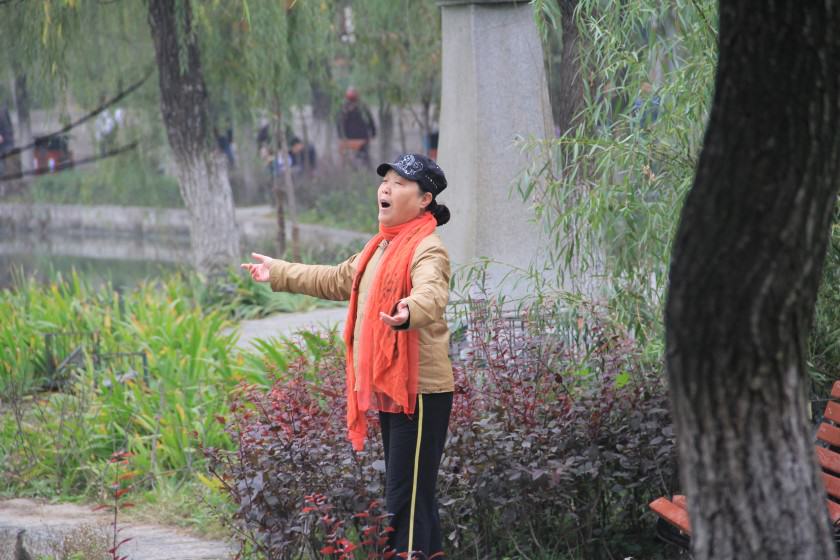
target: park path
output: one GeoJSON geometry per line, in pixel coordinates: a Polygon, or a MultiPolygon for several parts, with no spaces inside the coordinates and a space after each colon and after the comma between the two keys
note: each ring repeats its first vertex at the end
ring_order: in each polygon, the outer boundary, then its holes
{"type": "MultiPolygon", "coordinates": [[[[98,542],[106,542],[111,530],[109,524],[111,517],[107,512],[93,512],[90,507],[71,504],[47,504],[28,499],[0,500],[0,560],[13,560],[16,535],[20,529],[25,529],[24,544],[33,559],[42,555],[55,556],[63,537],[74,538],[84,538],[98,542]]],[[[120,523],[120,538],[132,538],[120,548],[120,553],[127,556],[129,560],[228,560],[235,558],[237,546],[222,541],[194,538],[174,528],[142,523],[120,523]]]]}
{"type": "Polygon", "coordinates": [[[241,348],[248,348],[256,338],[262,338],[281,337],[290,336],[301,330],[327,330],[335,326],[339,327],[339,333],[346,319],[347,310],[346,306],[317,309],[309,312],[276,314],[265,318],[242,321],[238,326],[240,335],[237,345],[241,348]]]}

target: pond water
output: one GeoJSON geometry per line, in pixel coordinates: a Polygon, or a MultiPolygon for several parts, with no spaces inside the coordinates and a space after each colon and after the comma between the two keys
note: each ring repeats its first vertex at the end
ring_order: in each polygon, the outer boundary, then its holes
{"type": "Polygon", "coordinates": [[[60,274],[66,278],[74,270],[94,286],[109,282],[115,287],[120,289],[133,287],[144,279],[168,276],[189,263],[189,244],[180,239],[140,239],[99,236],[93,237],[71,236],[24,236],[5,233],[0,236],[0,289],[12,288],[17,279],[33,277],[40,282],[51,282],[60,274]]]}
{"type": "MultiPolygon", "coordinates": [[[[109,281],[117,289],[131,288],[143,280],[165,277],[179,270],[188,270],[190,265],[190,249],[188,240],[181,237],[153,237],[135,238],[113,235],[82,236],[78,235],[23,235],[0,231],[0,290],[14,287],[17,277],[33,277],[40,282],[49,283],[60,274],[67,279],[73,269],[92,285],[101,285],[109,281]]],[[[315,248],[303,246],[302,262],[325,264],[340,262],[361,248],[361,242],[347,245],[315,248]]],[[[243,262],[247,262],[251,251],[274,256],[273,239],[265,239],[257,241],[249,241],[241,257],[243,262]]]]}

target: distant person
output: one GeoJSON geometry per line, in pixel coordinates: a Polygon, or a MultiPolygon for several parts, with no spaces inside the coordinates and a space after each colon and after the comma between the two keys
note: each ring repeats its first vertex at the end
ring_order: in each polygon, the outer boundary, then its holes
{"type": "MultiPolygon", "coordinates": [[[[273,174],[282,171],[285,165],[289,165],[293,173],[298,174],[306,170],[310,171],[314,170],[317,164],[317,154],[314,146],[310,143],[305,143],[293,133],[292,129],[287,124],[285,131],[288,152],[287,157],[282,158],[278,155],[272,158],[272,151],[270,129],[268,122],[264,121],[258,132],[257,139],[258,152],[262,160],[266,162],[269,167],[269,172],[273,174]]],[[[277,150],[279,153],[279,141],[277,150]]]]}
{"type": "Polygon", "coordinates": [[[13,149],[15,144],[14,137],[14,130],[8,106],[4,105],[0,111],[0,177],[6,174],[7,164],[6,166],[7,159],[1,159],[13,149]]]}
{"type": "Polygon", "coordinates": [[[235,167],[235,162],[233,138],[233,134],[232,127],[228,127],[223,134],[219,132],[217,128],[214,127],[214,133],[219,151],[225,155],[228,165],[231,169],[235,167]]]}
{"type": "Polygon", "coordinates": [[[371,113],[367,106],[360,101],[358,91],[353,87],[349,87],[345,94],[345,101],[341,108],[338,118],[337,127],[340,142],[340,149],[343,160],[352,155],[358,157],[366,166],[370,166],[369,144],[371,139],[376,137],[376,127],[371,113]]]}
{"type": "MultiPolygon", "coordinates": [[[[116,142],[118,133],[118,129],[122,126],[124,119],[124,112],[122,108],[118,108],[112,109],[108,106],[98,114],[95,121],[95,136],[101,156],[117,147],[116,142]]],[[[100,107],[104,106],[107,101],[106,95],[100,96],[100,107]]]]}

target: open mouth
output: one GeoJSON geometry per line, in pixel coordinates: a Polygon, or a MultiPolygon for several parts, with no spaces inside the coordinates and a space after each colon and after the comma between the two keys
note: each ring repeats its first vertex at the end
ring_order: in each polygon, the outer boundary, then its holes
{"type": "Polygon", "coordinates": [[[387,201],[383,200],[380,200],[380,207],[384,209],[387,208],[391,207],[391,203],[387,201]]]}

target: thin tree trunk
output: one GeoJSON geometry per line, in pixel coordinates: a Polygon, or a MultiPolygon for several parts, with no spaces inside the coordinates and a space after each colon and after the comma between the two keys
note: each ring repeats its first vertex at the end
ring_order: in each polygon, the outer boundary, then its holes
{"type": "MultiPolygon", "coordinates": [[[[298,263],[301,259],[299,232],[296,203],[295,188],[291,170],[290,160],[283,167],[284,181],[286,193],[286,200],[288,208],[289,219],[291,223],[291,236],[292,258],[298,263]]],[[[284,157],[288,157],[289,152],[289,148],[285,133],[280,134],[281,149],[284,157]]],[[[282,114],[278,116],[279,124],[279,128],[284,131],[284,123],[282,114]]]]}
{"type": "Polygon", "coordinates": [[[312,172],[314,162],[311,160],[309,146],[310,145],[308,128],[305,109],[304,106],[300,106],[300,112],[301,126],[303,145],[302,158],[304,171],[307,176],[312,172]]]}
{"type": "Polygon", "coordinates": [[[400,144],[401,153],[407,153],[405,128],[404,125],[403,108],[398,108],[398,128],[400,144]]]}
{"type": "Polygon", "coordinates": [[[422,105],[423,111],[422,110],[421,132],[425,140],[428,141],[431,139],[429,137],[431,133],[431,97],[425,97],[422,101],[422,105]]]}
{"type": "MultiPolygon", "coordinates": [[[[311,102],[312,106],[313,128],[317,137],[319,130],[324,129],[324,153],[317,154],[320,162],[331,167],[335,165],[334,148],[336,134],[333,110],[333,98],[326,84],[332,79],[329,65],[325,66],[326,77],[324,81],[317,80],[312,83],[312,93],[311,102]]],[[[315,73],[316,69],[312,69],[310,73],[315,73]]]]}
{"type": "MultiPolygon", "coordinates": [[[[311,95],[312,115],[315,120],[325,121],[331,119],[332,107],[332,98],[328,89],[319,81],[313,81],[311,84],[311,95]]],[[[326,84],[331,78],[331,73],[329,65],[325,59],[326,84]]],[[[314,68],[310,68],[310,74],[318,71],[314,68]]]]}
{"type": "MultiPolygon", "coordinates": [[[[286,251],[285,204],[285,195],[281,181],[277,161],[279,157],[284,166],[288,166],[288,158],[284,156],[282,149],[283,141],[280,139],[286,135],[279,118],[273,118],[273,132],[271,146],[271,151],[273,158],[270,168],[271,172],[272,192],[274,196],[276,208],[277,226],[276,249],[278,255],[282,257],[286,251]]],[[[275,106],[274,110],[275,116],[278,114],[277,103],[275,99],[275,106]]]]}
{"type": "MultiPolygon", "coordinates": [[[[27,83],[27,74],[21,69],[15,67],[14,78],[14,98],[17,116],[18,126],[17,143],[24,146],[30,144],[33,140],[32,135],[30,105],[30,98],[27,83]]],[[[21,171],[25,172],[32,170],[32,158],[22,155],[20,159],[21,161],[21,171]]]]}
{"type": "Polygon", "coordinates": [[[584,99],[583,80],[581,74],[580,56],[581,42],[580,34],[574,18],[574,12],[579,0],[558,0],[562,15],[562,41],[559,59],[551,70],[555,74],[554,85],[551,92],[553,98],[552,102],[555,125],[561,134],[565,134],[577,126],[584,99]]]}
{"type": "MultiPolygon", "coordinates": [[[[282,257],[285,253],[286,249],[285,216],[284,191],[278,174],[275,170],[272,174],[272,191],[275,201],[277,224],[277,234],[275,248],[278,255],[282,257]]],[[[277,154],[276,150],[274,153],[277,154]]]]}
{"type": "Polygon", "coordinates": [[[386,101],[380,100],[378,109],[380,144],[380,161],[384,162],[392,160],[391,156],[394,131],[394,127],[393,110],[390,104],[386,101]]]}
{"type": "Polygon", "coordinates": [[[828,559],[836,556],[826,512],[826,495],[814,461],[813,443],[806,417],[806,339],[815,303],[840,176],[840,7],[833,4],[790,0],[765,1],[721,0],[718,62],[715,95],[694,185],[685,203],[673,250],[666,315],[666,362],[678,440],[682,480],[688,496],[694,558],[828,559]]]}
{"type": "Polygon", "coordinates": [[[243,188],[243,196],[244,204],[248,205],[261,203],[260,183],[257,177],[258,167],[255,167],[255,162],[259,159],[253,139],[255,136],[252,126],[248,123],[243,123],[239,125],[239,135],[240,140],[236,143],[237,168],[240,174],[243,188]]]}
{"type": "Polygon", "coordinates": [[[208,135],[208,103],[197,40],[192,27],[190,1],[148,0],[148,20],[155,48],[161,98],[161,110],[175,164],[181,194],[190,217],[191,240],[194,266],[203,273],[213,275],[236,263],[239,256],[239,237],[236,225],[232,195],[226,167],[214,151],[208,135]]]}

